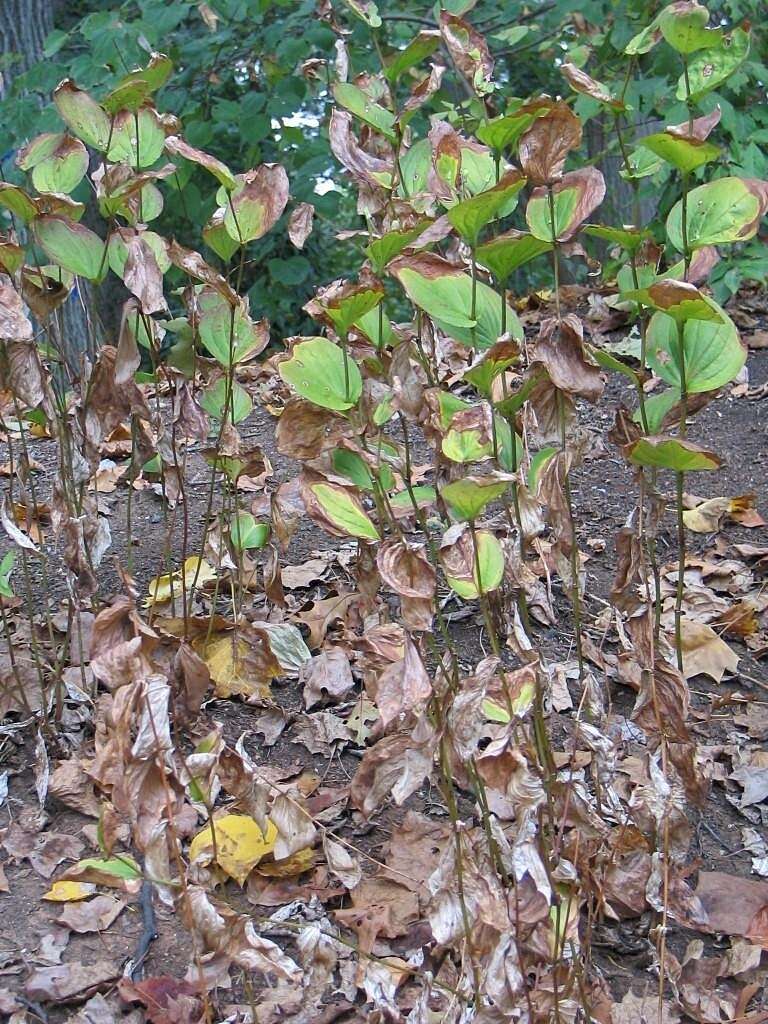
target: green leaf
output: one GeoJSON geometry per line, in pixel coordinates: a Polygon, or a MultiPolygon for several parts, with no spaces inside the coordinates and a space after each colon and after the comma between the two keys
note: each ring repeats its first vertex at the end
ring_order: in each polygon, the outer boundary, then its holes
{"type": "Polygon", "coordinates": [[[628,160],[629,168],[625,166],[620,167],[619,174],[623,179],[628,181],[637,180],[654,175],[663,167],[663,161],[655,154],[641,146],[629,154],[628,160]]]}
{"type": "Polygon", "coordinates": [[[362,89],[350,83],[336,83],[332,89],[335,100],[355,116],[381,133],[393,142],[398,138],[394,128],[395,122],[395,114],[370,99],[362,89]]]}
{"type": "Polygon", "coordinates": [[[71,79],[66,79],[58,85],[53,94],[54,103],[61,118],[73,133],[85,143],[101,152],[105,152],[110,138],[111,120],[98,103],[86,92],[79,89],[71,79]]]}
{"type": "Polygon", "coordinates": [[[729,77],[745,60],[749,53],[750,45],[750,37],[748,32],[741,28],[736,28],[722,44],[709,50],[699,52],[689,65],[688,72],[688,84],[684,74],[679,77],[676,92],[676,98],[684,102],[689,87],[692,100],[697,101],[708,92],[716,88],[729,77]]]}
{"type": "Polygon", "coordinates": [[[319,407],[339,411],[349,410],[358,400],[362,392],[362,379],[356,363],[350,356],[345,357],[344,351],[328,339],[320,337],[311,337],[294,345],[289,359],[281,362],[278,367],[280,375],[298,394],[319,407]]]}
{"type": "Polygon", "coordinates": [[[379,349],[389,347],[396,343],[397,339],[392,329],[391,322],[384,312],[380,304],[359,317],[352,325],[361,331],[379,349]]]}
{"type": "Polygon", "coordinates": [[[714,470],[720,467],[722,460],[715,454],[689,442],[663,435],[657,435],[650,437],[642,437],[624,448],[633,462],[642,465],[684,473],[693,471],[714,470]]]}
{"type": "Polygon", "coordinates": [[[435,503],[437,495],[434,488],[426,485],[412,486],[410,493],[407,489],[399,492],[389,497],[389,503],[393,509],[399,510],[404,509],[411,510],[413,506],[411,495],[412,494],[419,508],[429,507],[435,503]]]}
{"type": "Polygon", "coordinates": [[[379,540],[379,534],[374,524],[353,497],[343,488],[321,483],[311,484],[309,488],[326,516],[338,529],[351,536],[369,540],[379,540]]]}
{"type": "Polygon", "coordinates": [[[709,11],[694,1],[683,4],[671,4],[662,10],[658,20],[659,28],[666,42],[680,53],[687,54],[706,48],[712,48],[722,41],[722,30],[711,30],[706,27],[709,20],[709,11]]]}
{"type": "Polygon", "coordinates": [[[369,243],[365,250],[366,254],[371,262],[374,271],[378,274],[382,272],[391,259],[398,255],[429,226],[432,221],[425,218],[412,228],[391,231],[369,243]]]}
{"type": "MultiPolygon", "coordinates": [[[[427,256],[423,258],[400,257],[390,265],[390,270],[399,280],[412,302],[427,313],[443,332],[460,343],[479,349],[485,349],[496,343],[501,334],[501,301],[497,293],[483,282],[478,281],[476,287],[475,318],[472,317],[472,277],[436,257],[427,256]]],[[[506,317],[506,328],[513,338],[520,340],[523,336],[522,327],[515,312],[507,304],[506,317]]]]}
{"type": "Polygon", "coordinates": [[[546,446],[535,453],[532,457],[530,461],[527,477],[527,484],[531,491],[535,492],[538,485],[539,478],[546,466],[550,461],[559,451],[556,447],[550,446],[546,446]]]}
{"type": "Polygon", "coordinates": [[[612,245],[619,246],[631,255],[639,250],[643,243],[650,235],[650,231],[630,226],[621,228],[594,224],[586,224],[583,229],[584,233],[601,239],[612,245]]]}
{"type": "Polygon", "coordinates": [[[726,315],[719,307],[693,285],[686,282],[672,279],[660,279],[643,288],[632,289],[621,294],[621,300],[635,302],[663,312],[674,319],[676,323],[684,323],[690,320],[702,320],[723,323],[726,315]]]}
{"type": "Polygon", "coordinates": [[[672,135],[666,132],[660,132],[644,137],[639,144],[650,150],[658,156],[675,167],[682,172],[687,174],[699,167],[718,158],[720,154],[720,148],[710,142],[684,138],[672,135]]]}
{"type": "Polygon", "coordinates": [[[514,343],[501,342],[484,353],[464,372],[464,378],[474,385],[480,394],[489,397],[492,383],[501,373],[518,360],[520,351],[514,343]]]}
{"type": "MultiPolygon", "coordinates": [[[[644,410],[649,432],[654,433],[661,431],[664,419],[680,400],[680,392],[673,387],[647,397],[644,402],[644,410]]],[[[634,422],[641,424],[643,419],[639,407],[633,414],[632,418],[634,422]]]]}
{"type": "Polygon", "coordinates": [[[513,229],[488,241],[477,248],[476,257],[479,263],[488,268],[498,282],[505,283],[514,271],[536,257],[552,249],[552,243],[513,229]]]}
{"type": "Polygon", "coordinates": [[[0,204],[25,223],[29,223],[37,217],[37,207],[33,201],[22,188],[5,182],[0,182],[0,204]]]}
{"type": "Polygon", "coordinates": [[[482,228],[498,217],[508,215],[516,208],[518,195],[526,183],[526,179],[519,171],[513,170],[506,173],[497,185],[486,191],[457,203],[447,211],[447,218],[472,248],[476,245],[482,228]]]}
{"type": "Polygon", "coordinates": [[[82,225],[74,223],[63,217],[50,215],[38,218],[34,225],[34,233],[36,240],[46,254],[53,262],[74,274],[96,281],[102,280],[106,274],[108,266],[105,242],[89,229],[82,225]]]}
{"type": "Polygon", "coordinates": [[[220,206],[225,207],[224,224],[231,237],[243,244],[261,238],[275,225],[286,205],[289,193],[289,185],[287,175],[283,167],[277,164],[264,164],[242,175],[237,175],[236,186],[230,193],[224,185],[217,191],[217,199],[220,206]]]}
{"type": "Polygon", "coordinates": [[[105,875],[119,879],[130,880],[142,878],[141,872],[135,861],[126,854],[119,857],[105,858],[87,858],[79,861],[71,871],[85,876],[89,873],[105,875]]]}
{"type": "Polygon", "coordinates": [[[128,163],[131,167],[142,169],[152,166],[162,154],[165,146],[165,134],[157,114],[152,108],[144,107],[135,114],[127,110],[123,110],[115,116],[107,157],[109,161],[128,163]]]}
{"type": "Polygon", "coordinates": [[[241,304],[233,308],[220,293],[211,288],[205,288],[200,294],[198,301],[200,313],[198,327],[200,339],[205,347],[221,366],[225,368],[243,361],[261,351],[268,342],[268,332],[262,324],[254,323],[241,304]]]}
{"type": "Polygon", "coordinates": [[[477,553],[473,569],[473,580],[455,578],[446,574],[447,581],[453,590],[464,600],[476,599],[482,594],[492,593],[501,585],[504,573],[504,556],[501,544],[493,534],[483,530],[476,531],[477,553]]]}
{"type": "Polygon", "coordinates": [[[88,167],[88,153],[82,142],[64,134],[49,134],[39,136],[24,148],[17,157],[17,165],[23,170],[32,172],[32,183],[39,192],[69,194],[77,186],[84,176],[88,167]]]}
{"type": "Polygon", "coordinates": [[[372,0],[343,0],[346,7],[371,28],[379,28],[382,23],[377,6],[372,0]]]}
{"type": "Polygon", "coordinates": [[[4,556],[0,564],[0,596],[11,598],[14,596],[13,590],[10,583],[10,577],[13,571],[15,563],[16,553],[15,549],[10,549],[4,556]]]}
{"type": "Polygon", "coordinates": [[[533,113],[512,113],[498,116],[481,124],[475,134],[480,141],[498,153],[513,147],[521,136],[531,125],[536,119],[537,115],[533,113]]]}
{"type": "MultiPolygon", "coordinates": [[[[721,323],[698,320],[689,320],[683,327],[686,384],[689,393],[702,393],[718,389],[735,378],[746,361],[746,350],[741,344],[735,324],[712,300],[708,300],[725,320],[721,323]]],[[[650,320],[647,333],[647,353],[648,363],[652,370],[667,383],[679,389],[681,383],[678,326],[668,314],[657,312],[650,320]]]]}
{"type": "MultiPolygon", "coordinates": [[[[734,177],[724,177],[699,186],[687,194],[687,240],[689,249],[693,250],[709,245],[716,245],[745,240],[755,235],[768,203],[768,183],[734,177]]],[[[682,230],[682,199],[669,212],[666,224],[667,233],[670,241],[681,253],[685,250],[682,230]]]]}
{"type": "Polygon", "coordinates": [[[469,476],[445,485],[441,490],[441,494],[447,505],[452,516],[459,521],[474,521],[488,503],[501,496],[509,486],[509,480],[501,480],[493,476],[469,476]]]}
{"type": "Polygon", "coordinates": [[[393,52],[385,57],[383,70],[388,82],[393,85],[404,73],[430,56],[437,49],[441,42],[441,36],[438,31],[426,30],[420,32],[405,48],[393,52]]]}
{"type": "Polygon", "coordinates": [[[200,404],[203,409],[216,419],[223,420],[227,412],[226,418],[236,424],[247,418],[253,410],[253,403],[251,398],[244,388],[235,381],[233,383],[229,408],[225,410],[227,383],[225,378],[220,378],[213,384],[208,386],[200,395],[200,404]]]}
{"type": "MultiPolygon", "coordinates": [[[[110,268],[118,277],[123,278],[128,254],[127,237],[136,235],[132,229],[114,230],[110,235],[107,244],[108,259],[110,268]]],[[[152,251],[161,273],[165,274],[171,266],[165,242],[161,236],[152,231],[141,231],[140,237],[152,251]]]]}
{"type": "Polygon", "coordinates": [[[490,441],[484,441],[482,432],[474,427],[461,430],[451,428],[442,440],[442,452],[451,461],[459,463],[466,463],[480,461],[489,457],[492,453],[492,445],[490,441]]]}
{"type": "Polygon", "coordinates": [[[257,549],[262,548],[268,540],[270,531],[268,524],[256,522],[254,516],[247,512],[240,512],[229,521],[229,534],[233,547],[238,551],[257,549]]]}
{"type": "Polygon", "coordinates": [[[601,368],[611,372],[616,372],[623,375],[632,381],[633,385],[637,386],[638,380],[638,375],[636,371],[604,349],[594,346],[589,346],[589,353],[601,368]]]}

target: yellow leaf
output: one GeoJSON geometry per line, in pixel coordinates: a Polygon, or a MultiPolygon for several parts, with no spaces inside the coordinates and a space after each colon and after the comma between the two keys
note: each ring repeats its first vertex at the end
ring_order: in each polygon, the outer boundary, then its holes
{"type": "Polygon", "coordinates": [[[61,880],[53,882],[50,890],[43,895],[42,899],[54,902],[69,902],[79,901],[87,898],[96,892],[96,886],[91,883],[61,880]]]}
{"type": "Polygon", "coordinates": [[[311,847],[307,847],[296,852],[284,860],[264,862],[259,865],[258,870],[259,874],[271,877],[290,877],[299,875],[311,868],[314,861],[314,853],[311,847]]]}
{"type": "Polygon", "coordinates": [[[718,531],[725,516],[741,513],[755,506],[755,495],[743,495],[735,497],[717,497],[706,500],[694,508],[683,512],[683,519],[687,528],[696,533],[708,533],[718,531]]]}
{"type": "MultiPolygon", "coordinates": [[[[278,834],[275,826],[268,818],[266,837],[255,820],[248,816],[232,814],[214,820],[213,827],[215,831],[216,847],[215,861],[225,873],[242,885],[254,867],[265,856],[273,851],[278,834]]],[[[209,823],[192,841],[190,848],[190,860],[206,864],[214,860],[214,849],[212,827],[209,823]]]]}
{"type": "Polygon", "coordinates": [[[256,695],[269,696],[269,682],[279,671],[279,666],[263,647],[250,644],[241,636],[232,631],[212,635],[210,639],[202,638],[193,644],[194,649],[206,663],[215,687],[216,696],[221,698],[239,695],[248,697],[256,695]]]}
{"type": "Polygon", "coordinates": [[[205,560],[193,555],[185,561],[183,568],[173,573],[157,577],[151,580],[148,587],[148,596],[145,602],[145,608],[170,601],[173,596],[180,596],[182,589],[190,589],[193,585],[200,586],[215,578],[216,573],[212,566],[205,560]]]}

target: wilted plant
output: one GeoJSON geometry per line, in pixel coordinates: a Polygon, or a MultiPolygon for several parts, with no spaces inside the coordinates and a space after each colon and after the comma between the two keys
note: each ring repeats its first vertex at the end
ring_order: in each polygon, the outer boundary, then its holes
{"type": "MultiPolygon", "coordinates": [[[[439,868],[429,879],[430,921],[437,944],[457,951],[451,992],[478,1011],[524,1005],[533,1020],[590,1015],[589,952],[579,947],[579,914],[605,908],[579,872],[587,860],[572,821],[594,814],[573,762],[556,763],[547,727],[551,672],[533,625],[555,623],[549,577],[557,576],[571,605],[580,699],[575,729],[592,752],[596,806],[615,812],[620,799],[601,775],[608,755],[604,700],[585,651],[583,579],[573,481],[589,443],[577,420],[580,403],[601,400],[605,370],[624,374],[638,394],[637,411],[619,410],[613,435],[628,463],[640,468],[640,501],[630,520],[613,598],[631,638],[642,681],[634,716],[661,755],[656,782],[698,793],[683,662],[686,543],[683,517],[685,473],[718,468],[720,459],[687,439],[688,416],[736,377],[746,358],[734,322],[704,289],[715,247],[752,237],[768,205],[768,184],[729,176],[703,181],[703,170],[719,153],[708,139],[718,116],[696,116],[696,103],[735,66],[724,37],[698,3],[674,2],[626,47],[630,68],[622,90],[613,91],[571,64],[562,69],[570,85],[612,112],[625,175],[633,187],[663,159],[680,172],[681,195],[663,225],[597,225],[606,182],[597,167],[577,164],[583,124],[566,98],[505,98],[484,38],[465,18],[442,11],[438,31],[421,32],[406,48],[388,52],[374,4],[354,2],[348,8],[369,26],[381,66],[331,83],[330,146],[357,192],[364,241],[357,279],[322,284],[304,310],[318,324],[316,335],[277,339],[242,294],[244,267],[289,208],[291,184],[281,166],[266,163],[239,174],[184,139],[183,126],[152,102],[173,68],[159,53],[99,101],[67,79],[53,95],[66,131],[34,138],[17,157],[26,185],[0,184],[0,200],[15,222],[1,244],[4,380],[20,410],[41,412],[59,444],[60,468],[52,503],[53,528],[66,569],[71,617],[99,607],[98,571],[110,537],[89,487],[105,440],[129,422],[131,476],[157,473],[163,506],[165,571],[148,585],[149,625],[139,620],[128,560],[125,596],[97,616],[97,640],[118,620],[123,682],[136,688],[135,706],[114,698],[113,710],[142,740],[109,753],[154,774],[156,804],[144,819],[98,757],[93,779],[130,820],[143,867],[130,870],[158,886],[198,932],[203,954],[225,949],[235,962],[296,980],[299,968],[273,943],[231,946],[252,924],[230,910],[216,919],[203,888],[188,883],[178,828],[160,829],[190,803],[209,823],[188,852],[194,865],[215,863],[242,884],[259,859],[227,869],[220,853],[246,826],[214,811],[221,791],[247,804],[249,830],[285,860],[309,849],[320,828],[328,862],[339,878],[355,876],[356,862],[301,801],[259,782],[258,765],[211,733],[185,757],[169,738],[197,713],[210,681],[217,696],[266,697],[272,677],[306,670],[312,652],[286,610],[280,562],[302,515],[334,538],[355,542],[359,621],[352,630],[377,731],[351,784],[351,803],[366,819],[391,797],[399,807],[431,777],[435,763],[452,828],[439,868]],[[562,268],[588,257],[589,236],[622,250],[617,292],[640,319],[640,366],[632,367],[586,339],[584,323],[561,300],[562,268]],[[626,85],[642,54],[662,40],[681,55],[681,90],[690,118],[627,147],[626,85]],[[127,290],[117,346],[93,333],[78,363],[63,348],[58,312],[80,279],[97,288],[111,272],[127,290]],[[657,470],[675,473],[679,575],[674,611],[675,668],[668,660],[655,549],[644,529],[656,506],[657,470]],[[215,210],[202,230],[209,259],[160,233],[164,196],[193,166],[207,172],[215,210]],[[521,266],[550,259],[552,314],[528,340],[509,289],[521,266]],[[264,405],[279,415],[273,447],[297,464],[296,477],[271,488],[269,458],[238,430],[251,413],[257,376],[264,405]],[[480,609],[491,652],[466,669],[458,653],[449,608],[453,602],[480,609]],[[203,533],[194,554],[187,469],[197,447],[210,466],[203,533]],[[174,712],[167,677],[153,672],[153,644],[176,638],[174,712]],[[468,97],[425,117],[446,73],[447,59],[468,97]],[[87,175],[105,234],[81,222],[87,209],[71,196],[87,175]],[[170,555],[178,508],[182,516],[180,569],[170,555]],[[648,399],[643,388],[649,369],[669,387],[648,399]],[[240,484],[253,479],[258,498],[245,509],[240,484]],[[263,600],[257,614],[248,599],[255,589],[263,600]],[[470,822],[462,792],[475,800],[470,822]]],[[[661,995],[670,861],[671,796],[652,836],[662,860],[661,995]]],[[[311,230],[311,209],[292,206],[287,231],[300,248],[311,230]]],[[[44,686],[61,667],[49,651],[37,665],[44,686]]],[[[27,541],[9,518],[4,528],[25,553],[27,541]]],[[[5,595],[12,562],[0,565],[0,590],[5,595]]],[[[126,505],[128,548],[134,531],[130,498],[126,505]]]]}

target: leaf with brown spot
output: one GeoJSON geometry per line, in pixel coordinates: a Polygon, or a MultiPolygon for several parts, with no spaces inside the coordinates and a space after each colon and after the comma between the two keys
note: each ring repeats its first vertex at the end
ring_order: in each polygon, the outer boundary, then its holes
{"type": "Polygon", "coordinates": [[[434,596],[436,584],[436,572],[426,556],[424,546],[410,543],[404,540],[390,539],[380,545],[377,554],[377,564],[382,580],[398,594],[404,597],[431,600],[434,596]]]}

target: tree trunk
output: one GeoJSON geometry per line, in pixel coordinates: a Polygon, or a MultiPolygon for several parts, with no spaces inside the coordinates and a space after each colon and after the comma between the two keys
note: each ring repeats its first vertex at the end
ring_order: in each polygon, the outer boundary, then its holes
{"type": "MultiPolygon", "coordinates": [[[[14,79],[27,71],[42,58],[45,39],[54,27],[55,0],[0,0],[0,53],[4,58],[13,57],[0,76],[0,99],[10,91],[14,79]]],[[[74,368],[79,360],[79,355],[87,349],[88,328],[82,301],[90,302],[91,294],[86,282],[80,282],[83,300],[73,293],[57,312],[63,347],[66,358],[74,368]]]]}

